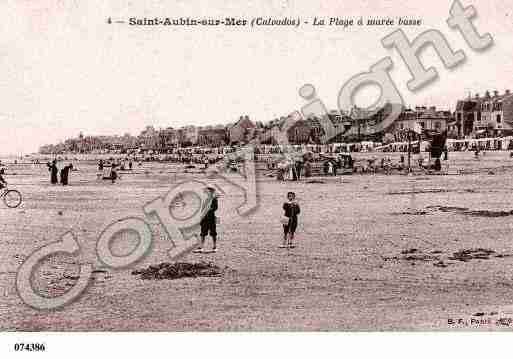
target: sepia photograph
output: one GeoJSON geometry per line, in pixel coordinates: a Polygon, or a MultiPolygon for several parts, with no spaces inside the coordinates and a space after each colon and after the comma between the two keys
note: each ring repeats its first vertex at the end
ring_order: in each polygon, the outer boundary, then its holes
{"type": "Polygon", "coordinates": [[[66,335],[81,345],[74,350],[114,350],[109,343],[122,342],[127,353],[145,341],[152,347],[185,335],[189,348],[206,338],[203,357],[223,347],[218,341],[238,339],[241,352],[279,347],[281,355],[333,355],[342,349],[323,344],[334,333],[334,343],[356,342],[355,354],[371,343],[396,339],[403,344],[420,331],[451,344],[451,335],[468,334],[469,342],[510,333],[513,327],[513,7],[511,0],[389,0],[336,1],[272,0],[250,1],[151,0],[5,0],[0,2],[0,95],[0,339],[8,358],[34,351],[60,357],[66,335]],[[306,344],[324,348],[322,354],[299,349],[306,344]]]}

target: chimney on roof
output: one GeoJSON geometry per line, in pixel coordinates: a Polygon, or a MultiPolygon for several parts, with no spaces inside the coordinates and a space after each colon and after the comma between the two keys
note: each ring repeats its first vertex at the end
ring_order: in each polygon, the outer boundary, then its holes
{"type": "Polygon", "coordinates": [[[488,98],[490,97],[490,92],[487,90],[485,94],[485,97],[488,98]]]}
{"type": "Polygon", "coordinates": [[[506,89],[505,92],[506,95],[510,95],[511,93],[509,89],[506,89]]]}
{"type": "Polygon", "coordinates": [[[500,93],[496,90],[494,90],[494,97],[497,97],[499,94],[500,93]]]}
{"type": "Polygon", "coordinates": [[[476,99],[479,99],[480,97],[479,93],[476,93],[475,96],[476,99]]]}

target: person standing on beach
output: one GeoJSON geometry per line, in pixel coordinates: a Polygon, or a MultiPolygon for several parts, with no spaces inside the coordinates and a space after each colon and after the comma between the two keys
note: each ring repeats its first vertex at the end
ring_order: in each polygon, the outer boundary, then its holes
{"type": "Polygon", "coordinates": [[[418,163],[420,168],[423,168],[424,162],[424,158],[421,152],[420,151],[418,158],[418,163]]]}
{"type": "Polygon", "coordinates": [[[283,239],[283,243],[279,248],[294,248],[293,241],[295,233],[298,223],[298,216],[300,213],[300,209],[299,205],[296,200],[296,196],[294,192],[288,192],[287,197],[288,201],[283,204],[284,215],[282,221],[284,234],[283,239]]]}
{"type": "Polygon", "coordinates": [[[298,182],[301,178],[301,174],[303,167],[303,162],[299,161],[297,161],[296,164],[296,178],[298,182]]]}
{"type": "Polygon", "coordinates": [[[213,243],[213,247],[212,252],[217,252],[216,241],[217,241],[216,220],[215,212],[217,211],[218,207],[218,201],[217,196],[215,192],[215,188],[211,187],[207,187],[206,190],[211,198],[210,206],[203,217],[200,223],[201,233],[200,232],[201,242],[200,246],[192,252],[199,253],[204,252],[203,248],[205,241],[206,237],[209,233],[212,238],[213,243]]]}
{"type": "Polygon", "coordinates": [[[60,171],[61,183],[64,186],[69,184],[69,171],[73,169],[73,165],[71,164],[67,165],[69,166],[62,167],[64,168],[60,171]]]}
{"type": "Polygon", "coordinates": [[[328,161],[328,175],[332,176],[333,174],[334,176],[334,166],[332,162],[330,161],[328,161]]]}
{"type": "Polygon", "coordinates": [[[58,174],[57,161],[55,160],[53,160],[51,164],[49,162],[47,165],[49,169],[51,176],[51,184],[57,184],[58,182],[58,177],[57,179],[58,174]]]}
{"type": "Polygon", "coordinates": [[[323,164],[323,169],[324,175],[328,175],[329,171],[329,161],[325,161],[323,164]]]}
{"type": "Polygon", "coordinates": [[[110,179],[112,182],[113,185],[116,181],[116,180],[118,177],[116,169],[117,165],[113,163],[112,162],[110,174],[110,179]]]}
{"type": "Polygon", "coordinates": [[[312,167],[310,161],[307,160],[305,163],[304,167],[305,171],[305,177],[307,178],[311,177],[312,167]]]}
{"type": "Polygon", "coordinates": [[[278,181],[284,181],[284,171],[286,171],[282,168],[278,168],[277,172],[277,176],[276,177],[278,181]]]}

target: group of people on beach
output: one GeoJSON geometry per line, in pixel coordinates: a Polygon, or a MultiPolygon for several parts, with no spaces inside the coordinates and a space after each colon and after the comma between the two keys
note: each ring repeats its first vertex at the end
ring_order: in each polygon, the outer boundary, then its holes
{"type": "MultiPolygon", "coordinates": [[[[200,235],[201,241],[199,247],[194,250],[193,253],[213,253],[217,252],[217,227],[218,217],[215,216],[219,206],[218,198],[215,192],[215,188],[209,186],[205,188],[211,199],[209,208],[206,211],[200,222],[200,235]],[[213,243],[212,251],[204,249],[206,237],[210,235],[213,243]]],[[[279,248],[295,248],[293,241],[298,225],[298,217],[301,212],[300,207],[296,199],[296,194],[291,191],[287,193],[287,201],[283,203],[282,207],[283,211],[281,222],[283,230],[283,240],[279,248]]]]}
{"type": "MultiPolygon", "coordinates": [[[[200,222],[200,235],[201,241],[199,247],[192,252],[197,253],[213,253],[217,252],[217,224],[219,220],[216,216],[216,212],[219,206],[217,194],[214,187],[209,186],[205,189],[208,193],[211,199],[209,207],[205,212],[200,222]],[[204,248],[207,235],[212,238],[213,246],[211,251],[206,251],[204,248]]],[[[298,216],[301,211],[294,192],[287,192],[287,201],[282,204],[283,214],[281,222],[283,230],[283,241],[279,248],[294,248],[293,239],[298,226],[298,216]]],[[[69,184],[69,173],[74,169],[71,163],[65,166],[59,171],[56,159],[51,162],[47,162],[47,166],[50,173],[50,180],[51,184],[59,184],[59,179],[58,177],[60,173],[60,183],[65,186],[69,184]]],[[[110,163],[112,180],[114,182],[117,175],[115,171],[117,164],[110,163]]],[[[300,180],[300,171],[304,168],[302,165],[298,167],[294,166],[296,174],[295,179],[300,180]]],[[[6,183],[2,175],[4,174],[4,169],[0,169],[0,190],[6,183]]],[[[102,171],[107,164],[101,159],[98,163],[98,170],[102,171]]],[[[128,164],[132,169],[132,162],[128,164]]]]}
{"type": "MultiPolygon", "coordinates": [[[[59,182],[58,178],[59,172],[59,170],[57,166],[57,160],[53,160],[52,162],[47,163],[48,168],[50,172],[50,180],[51,184],[58,184],[59,182]]],[[[73,169],[73,165],[70,163],[62,168],[60,171],[60,183],[64,186],[68,185],[69,183],[69,174],[73,169]]]]}
{"type": "MultiPolygon", "coordinates": [[[[115,162],[107,163],[101,158],[98,163],[98,171],[102,173],[98,175],[104,180],[110,180],[114,184],[118,177],[117,169],[118,167],[122,170],[125,170],[125,166],[124,162],[115,162]],[[109,170],[106,170],[108,166],[109,170]]],[[[134,164],[130,159],[128,163],[129,168],[127,169],[132,170],[134,164]]]]}
{"type": "MultiPolygon", "coordinates": [[[[312,176],[312,165],[310,161],[290,161],[278,165],[277,172],[277,180],[282,181],[288,180],[295,181],[300,181],[302,176],[307,178],[312,176]]],[[[274,169],[274,166],[272,162],[268,162],[268,169],[274,169]]]]}

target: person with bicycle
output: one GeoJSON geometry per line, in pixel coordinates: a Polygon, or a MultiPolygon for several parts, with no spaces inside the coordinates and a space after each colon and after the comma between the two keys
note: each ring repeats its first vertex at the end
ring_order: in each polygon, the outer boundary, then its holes
{"type": "Polygon", "coordinates": [[[7,183],[8,182],[4,179],[3,175],[5,174],[5,170],[6,169],[2,168],[0,170],[0,190],[6,187],[7,183]]]}
{"type": "Polygon", "coordinates": [[[11,189],[7,189],[7,182],[4,177],[5,173],[5,168],[0,168],[0,198],[8,208],[15,208],[19,206],[22,202],[22,196],[20,192],[16,190],[11,189]]]}

